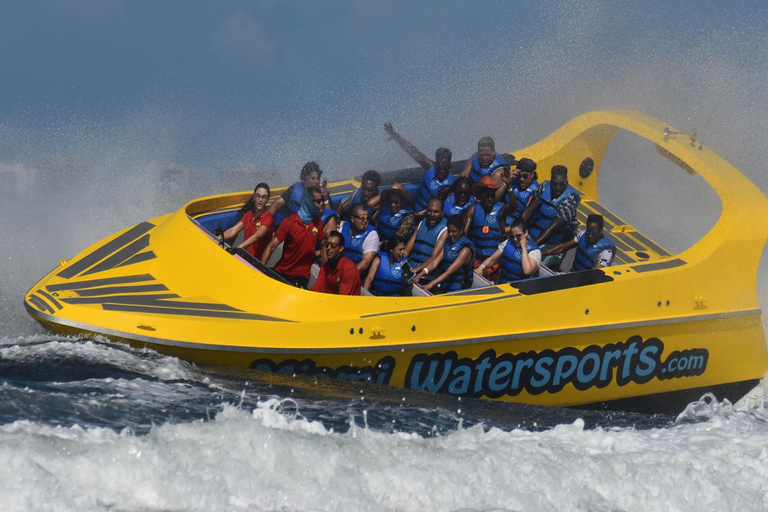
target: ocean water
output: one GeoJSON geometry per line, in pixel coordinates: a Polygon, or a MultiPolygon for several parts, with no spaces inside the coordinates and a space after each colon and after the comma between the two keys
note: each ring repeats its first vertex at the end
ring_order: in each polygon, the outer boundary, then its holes
{"type": "MultiPolygon", "coordinates": [[[[21,3],[3,8],[0,30],[0,234],[0,512],[9,511],[650,511],[768,511],[768,403],[739,411],[721,397],[706,396],[672,416],[585,411],[457,399],[352,383],[329,383],[199,367],[177,359],[97,339],[57,337],[47,333],[25,313],[21,300],[26,290],[60,261],[112,232],[175,209],[196,196],[251,188],[262,179],[278,186],[293,182],[303,162],[317,159],[330,179],[413,166],[413,161],[385,136],[381,125],[388,120],[428,156],[439,146],[451,147],[457,160],[471,155],[480,136],[491,134],[502,152],[528,147],[583,111],[602,109],[638,109],[683,130],[698,129],[699,138],[768,192],[765,164],[768,135],[768,18],[760,2],[596,2],[589,0],[553,0],[512,7],[504,3],[344,3],[332,11],[286,2],[220,3],[214,12],[200,14],[201,4],[184,4],[189,27],[170,11],[137,12],[135,4],[117,2],[21,3]],[[477,27],[487,19],[496,23],[497,35],[455,29],[477,27]],[[219,16],[226,31],[208,31],[219,16]],[[225,49],[245,50],[243,55],[220,56],[225,49]],[[254,57],[248,44],[264,42],[254,57]],[[122,18],[129,30],[108,23],[122,18]]],[[[720,216],[719,200],[707,185],[656,155],[652,146],[630,135],[618,134],[601,168],[601,202],[671,251],[682,251],[704,235],[720,216]]],[[[765,311],[768,279],[765,256],[756,287],[765,311]]]]}

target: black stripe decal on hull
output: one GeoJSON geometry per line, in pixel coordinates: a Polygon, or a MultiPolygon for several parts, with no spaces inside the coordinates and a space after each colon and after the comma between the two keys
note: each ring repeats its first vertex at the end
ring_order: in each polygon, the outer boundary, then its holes
{"type": "Polygon", "coordinates": [[[61,304],[55,299],[50,295],[44,291],[40,289],[39,289],[35,292],[37,293],[44,297],[51,303],[59,310],[63,309],[62,308],[61,304]]]}
{"type": "Polygon", "coordinates": [[[149,274],[142,274],[140,275],[124,276],[118,277],[87,280],[76,282],[64,283],[45,286],[49,292],[54,292],[68,290],[75,290],[94,287],[112,285],[151,281],[155,281],[154,277],[149,274]]]}
{"type": "Polygon", "coordinates": [[[612,232],[611,235],[614,241],[618,240],[626,244],[634,250],[637,251],[642,251],[647,249],[636,241],[629,237],[626,233],[622,232],[612,232]]]}
{"type": "Polygon", "coordinates": [[[44,301],[35,295],[30,295],[29,300],[31,302],[41,311],[46,311],[52,314],[54,313],[54,310],[44,301]]]}
{"type": "Polygon", "coordinates": [[[193,309],[187,309],[163,307],[156,307],[135,305],[117,304],[111,304],[107,303],[102,305],[104,310],[146,313],[150,313],[164,315],[171,315],[192,316],[222,318],[282,322],[291,322],[293,321],[263,315],[240,312],[216,311],[193,309]]]}
{"type": "Polygon", "coordinates": [[[671,254],[662,248],[640,233],[635,231],[632,235],[641,242],[643,243],[652,250],[656,252],[662,256],[668,256],[671,254]]]}
{"type": "Polygon", "coordinates": [[[82,297],[90,297],[111,295],[122,294],[167,291],[167,287],[161,284],[148,284],[146,285],[121,286],[97,288],[81,290],[75,290],[76,294],[82,297]]]}
{"type": "Polygon", "coordinates": [[[135,255],[130,258],[121,264],[117,265],[117,267],[122,267],[139,263],[157,258],[153,251],[146,251],[148,252],[143,252],[135,255]]]}
{"type": "Polygon", "coordinates": [[[121,264],[149,246],[149,235],[144,235],[144,236],[124,247],[89,270],[81,274],[84,276],[104,271],[109,270],[121,264]]]}
{"type": "Polygon", "coordinates": [[[146,233],[155,226],[148,222],[144,222],[133,227],[113,240],[95,250],[70,266],[58,273],[57,276],[67,279],[70,279],[87,269],[120,248],[146,233]]]}
{"type": "Polygon", "coordinates": [[[643,272],[659,270],[671,268],[675,268],[686,264],[685,260],[679,259],[675,259],[667,261],[636,266],[631,267],[633,271],[639,272],[643,272]]]}
{"type": "Polygon", "coordinates": [[[67,298],[61,301],[67,304],[77,305],[88,304],[121,303],[126,304],[147,304],[151,300],[180,298],[177,294],[170,293],[166,294],[158,294],[150,296],[144,295],[131,295],[119,296],[97,297],[67,298]]]}
{"type": "Polygon", "coordinates": [[[585,204],[591,208],[595,211],[603,216],[604,220],[610,222],[615,226],[624,225],[625,223],[620,219],[597,202],[593,201],[585,201],[585,204]]]}

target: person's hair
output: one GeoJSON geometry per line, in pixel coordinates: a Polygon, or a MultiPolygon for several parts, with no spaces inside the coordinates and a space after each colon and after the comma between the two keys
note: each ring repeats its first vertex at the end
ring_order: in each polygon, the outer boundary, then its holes
{"type": "MultiPolygon", "coordinates": [[[[243,205],[238,212],[238,216],[240,217],[246,213],[253,210],[255,207],[255,203],[253,199],[253,195],[246,201],[243,205]]],[[[259,188],[265,188],[267,191],[267,196],[271,195],[270,194],[270,188],[267,183],[261,182],[254,189],[254,195],[259,188]]]]}
{"type": "Polygon", "coordinates": [[[493,151],[495,151],[495,143],[493,139],[489,136],[484,136],[479,139],[477,147],[478,147],[478,150],[483,147],[489,148],[493,151]]]}
{"type": "Polygon", "coordinates": [[[602,215],[598,214],[590,214],[587,218],[586,224],[587,226],[592,223],[593,223],[597,224],[599,229],[603,231],[604,225],[604,219],[602,215]]]}
{"type": "Polygon", "coordinates": [[[302,181],[309,177],[311,173],[316,172],[319,178],[321,177],[323,172],[317,163],[313,161],[309,161],[303,166],[301,170],[300,178],[302,181]]]}
{"type": "Polygon", "coordinates": [[[463,185],[465,184],[469,186],[471,192],[471,188],[473,184],[473,182],[471,178],[465,176],[461,176],[457,178],[452,187],[452,193],[456,193],[459,188],[463,185]]]}
{"type": "Polygon", "coordinates": [[[453,159],[452,158],[452,153],[450,149],[440,147],[442,148],[438,148],[435,152],[435,161],[442,160],[440,159],[446,158],[449,160],[453,159]]]}
{"type": "Polygon", "coordinates": [[[365,211],[367,214],[367,208],[361,203],[356,203],[354,204],[353,204],[350,210],[350,214],[353,216],[358,217],[361,211],[365,211]]]}
{"type": "Polygon", "coordinates": [[[437,196],[433,196],[435,197],[430,198],[428,202],[427,203],[427,207],[429,206],[429,202],[430,203],[433,201],[438,201],[440,204],[440,210],[442,211],[444,203],[443,199],[437,196]]]}
{"type": "Polygon", "coordinates": [[[520,227],[519,228],[524,232],[528,229],[526,224],[522,217],[517,217],[519,218],[514,219],[511,225],[510,224],[510,229],[516,228],[520,227]]]}
{"type": "Polygon", "coordinates": [[[567,176],[568,170],[566,169],[568,168],[563,165],[556,165],[552,167],[551,172],[551,176],[553,177],[557,175],[558,176],[562,176],[566,178],[567,180],[567,176]]]}
{"type": "Polygon", "coordinates": [[[340,247],[345,248],[345,239],[342,234],[338,231],[336,230],[332,230],[325,239],[327,240],[333,237],[337,237],[338,238],[340,242],[339,243],[340,247]]]}
{"type": "Polygon", "coordinates": [[[518,170],[522,172],[535,173],[537,168],[537,164],[531,159],[527,158],[522,158],[518,161],[516,166],[518,170]]]}
{"type": "Polygon", "coordinates": [[[374,182],[377,188],[378,188],[381,183],[381,176],[379,172],[375,170],[368,170],[363,174],[361,182],[370,181],[374,182]]]}
{"type": "Polygon", "coordinates": [[[399,235],[395,235],[393,236],[387,240],[386,244],[386,248],[388,252],[394,250],[400,243],[404,244],[406,243],[404,239],[400,236],[399,235]]]}
{"type": "Polygon", "coordinates": [[[321,193],[321,190],[319,186],[314,185],[310,185],[310,186],[306,188],[306,190],[310,197],[315,193],[321,193]]]}
{"type": "Polygon", "coordinates": [[[464,226],[463,217],[460,215],[452,215],[447,218],[447,225],[450,226],[458,227],[463,233],[464,226]]]}

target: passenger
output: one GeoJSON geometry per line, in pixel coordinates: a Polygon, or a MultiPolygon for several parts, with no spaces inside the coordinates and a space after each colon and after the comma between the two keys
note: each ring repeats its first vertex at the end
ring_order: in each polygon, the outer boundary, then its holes
{"type": "Polygon", "coordinates": [[[360,275],[355,264],[344,255],[345,248],[344,237],[337,231],[332,231],[326,238],[324,243],[325,259],[315,283],[311,287],[312,291],[342,295],[360,295],[361,285],[360,275]]]}
{"type": "Polygon", "coordinates": [[[415,273],[417,273],[426,267],[427,262],[432,259],[442,260],[443,247],[447,236],[447,221],[443,216],[443,202],[437,197],[433,197],[428,202],[425,219],[421,221],[417,229],[413,234],[406,245],[406,253],[415,273]]]}
{"type": "MultiPolygon", "coordinates": [[[[501,188],[494,183],[489,176],[484,176],[473,188],[478,201],[477,203],[469,207],[464,217],[465,229],[474,244],[476,251],[474,263],[474,267],[478,266],[495,253],[498,247],[504,240],[507,216],[511,209],[510,205],[496,199],[497,193],[501,188]]],[[[493,281],[498,275],[498,265],[489,270],[489,276],[493,281]]]]}
{"type": "Polygon", "coordinates": [[[616,250],[615,245],[604,234],[604,220],[601,214],[592,214],[587,217],[586,230],[581,230],[574,238],[556,246],[545,249],[541,252],[544,256],[561,254],[574,247],[577,249],[572,272],[609,267],[612,263],[616,250]]]}
{"type": "Polygon", "coordinates": [[[412,206],[414,202],[413,196],[400,184],[395,184],[391,188],[386,190],[381,193],[381,208],[378,215],[377,230],[382,243],[395,235],[399,235],[403,240],[407,240],[411,235],[415,229],[414,222],[414,216],[412,206]]]}
{"type": "Polygon", "coordinates": [[[423,216],[430,198],[437,197],[439,192],[452,186],[457,178],[450,173],[452,154],[448,148],[440,148],[435,151],[435,161],[428,158],[409,142],[396,132],[390,123],[385,123],[384,127],[391,139],[396,140],[406,153],[410,155],[414,160],[426,170],[416,198],[415,207],[418,216],[423,216]]]}
{"type": "Polygon", "coordinates": [[[269,186],[265,183],[259,183],[254,190],[252,197],[244,204],[239,213],[240,219],[235,225],[224,232],[218,239],[227,240],[234,238],[244,228],[244,240],[236,247],[245,249],[256,258],[260,260],[266,247],[272,238],[274,230],[274,220],[266,206],[270,196],[269,186]]]}
{"type": "Polygon", "coordinates": [[[342,228],[341,233],[345,241],[345,256],[357,265],[358,270],[361,275],[365,276],[369,269],[380,247],[380,240],[377,231],[370,225],[368,212],[363,204],[359,203],[352,206],[350,219],[345,221],[342,228]]]}
{"type": "Polygon", "coordinates": [[[457,215],[447,218],[447,239],[445,243],[442,258],[429,260],[426,267],[420,270],[413,281],[418,281],[426,275],[433,274],[439,269],[440,273],[430,282],[424,286],[424,290],[435,292],[452,292],[471,287],[473,279],[473,263],[475,249],[473,244],[463,233],[464,223],[462,217],[457,215]]]}
{"type": "Polygon", "coordinates": [[[494,253],[479,265],[475,272],[483,276],[486,270],[492,268],[500,262],[500,270],[499,283],[507,283],[528,278],[535,277],[541,261],[542,253],[538,246],[532,241],[528,239],[528,231],[523,220],[519,218],[513,221],[509,231],[509,237],[502,242],[494,253]]]}
{"type": "Polygon", "coordinates": [[[514,156],[510,155],[511,161],[496,153],[494,140],[490,137],[486,136],[480,139],[477,147],[478,151],[468,160],[460,175],[466,177],[471,178],[473,182],[478,182],[482,177],[486,176],[490,177],[497,168],[514,164],[514,156]]]}
{"type": "Polygon", "coordinates": [[[380,251],[374,260],[365,281],[364,288],[370,291],[373,295],[382,296],[401,296],[407,289],[406,279],[401,266],[408,260],[405,256],[405,240],[396,234],[388,239],[385,245],[387,251],[380,251]]]}
{"type": "Polygon", "coordinates": [[[296,286],[307,288],[311,267],[314,260],[318,243],[325,238],[320,212],[324,201],[319,187],[311,185],[306,188],[302,197],[299,210],[285,219],[266,248],[262,257],[262,261],[265,265],[279,243],[284,242],[282,256],[273,269],[290,283],[296,286]]]}
{"type": "MultiPolygon", "coordinates": [[[[574,237],[578,228],[577,211],[581,198],[575,188],[568,183],[566,166],[556,165],[551,169],[551,180],[544,181],[531,197],[527,206],[522,215],[523,219],[529,227],[530,236],[542,250],[559,244],[574,237]]],[[[543,260],[543,264],[554,269],[558,269],[563,258],[564,254],[556,256],[548,256],[543,260]]]]}
{"type": "Polygon", "coordinates": [[[507,221],[508,225],[511,224],[512,220],[521,217],[531,197],[539,187],[538,176],[536,172],[537,165],[534,161],[528,158],[521,158],[518,162],[515,170],[511,175],[511,185],[508,190],[508,201],[512,208],[512,214],[507,221]]]}
{"type": "Polygon", "coordinates": [[[320,186],[321,193],[325,204],[333,208],[327,188],[327,181],[319,182],[323,172],[316,162],[310,161],[303,166],[300,176],[300,181],[291,186],[287,189],[270,205],[269,210],[275,220],[275,227],[277,228],[285,218],[299,210],[304,190],[310,186],[320,186]]]}
{"type": "Polygon", "coordinates": [[[351,213],[351,209],[354,204],[362,203],[366,206],[369,216],[373,215],[379,208],[379,187],[381,183],[381,176],[379,172],[374,170],[368,170],[362,175],[361,186],[351,193],[343,200],[339,204],[336,210],[339,215],[341,220],[347,220],[351,213]]]}
{"type": "Polygon", "coordinates": [[[444,202],[444,216],[449,217],[455,215],[461,215],[471,206],[476,203],[476,198],[471,195],[472,185],[472,179],[465,177],[459,177],[453,184],[452,191],[446,198],[444,202]]]}

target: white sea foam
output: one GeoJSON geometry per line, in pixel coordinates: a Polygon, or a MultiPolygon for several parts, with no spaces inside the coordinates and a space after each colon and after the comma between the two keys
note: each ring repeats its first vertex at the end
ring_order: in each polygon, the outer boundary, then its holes
{"type": "Polygon", "coordinates": [[[654,430],[614,429],[585,430],[581,420],[543,432],[487,430],[477,426],[430,439],[412,434],[384,434],[356,425],[344,433],[334,433],[320,424],[278,410],[294,406],[273,400],[264,402],[251,412],[227,405],[213,421],[157,426],[146,436],[97,428],[54,428],[21,421],[0,428],[0,479],[4,487],[4,510],[419,510],[763,510],[768,504],[768,415],[764,409],[747,413],[714,414],[707,421],[654,430]]]}

